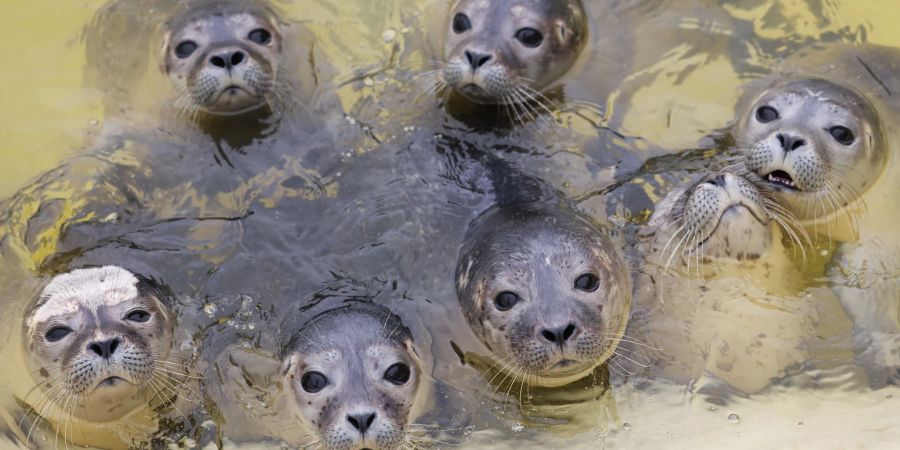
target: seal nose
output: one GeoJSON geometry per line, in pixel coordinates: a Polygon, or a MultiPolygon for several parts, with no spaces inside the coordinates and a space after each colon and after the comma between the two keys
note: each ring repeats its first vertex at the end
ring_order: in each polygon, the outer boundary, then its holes
{"type": "Polygon", "coordinates": [[[806,140],[798,137],[785,134],[778,134],[777,137],[783,148],[785,152],[793,151],[805,145],[806,145],[806,140]]]}
{"type": "Polygon", "coordinates": [[[376,413],[372,412],[370,413],[352,414],[348,414],[347,417],[348,422],[361,434],[365,434],[368,430],[374,421],[376,417],[376,413]]]}
{"type": "Polygon", "coordinates": [[[709,184],[720,187],[724,187],[726,184],[726,179],[724,174],[720,174],[713,179],[707,182],[709,184]]]}
{"type": "Polygon", "coordinates": [[[240,50],[235,50],[235,51],[216,54],[210,57],[209,62],[214,66],[228,70],[240,64],[245,61],[246,57],[245,53],[240,50]]]}
{"type": "Polygon", "coordinates": [[[540,333],[543,338],[550,342],[561,346],[573,336],[577,330],[576,326],[572,322],[562,327],[552,328],[543,328],[540,333]]]}
{"type": "Polygon", "coordinates": [[[120,343],[119,338],[113,338],[103,341],[96,341],[89,344],[88,349],[104,359],[109,359],[114,354],[120,343]]]}
{"type": "Polygon", "coordinates": [[[487,63],[492,59],[492,55],[484,54],[467,50],[464,53],[473,71],[478,69],[483,66],[487,63]]]}

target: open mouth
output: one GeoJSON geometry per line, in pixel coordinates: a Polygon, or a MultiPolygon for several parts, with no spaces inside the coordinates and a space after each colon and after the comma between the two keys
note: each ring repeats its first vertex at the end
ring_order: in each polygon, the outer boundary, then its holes
{"type": "Polygon", "coordinates": [[[792,190],[798,191],[799,190],[790,174],[782,170],[776,170],[766,175],[765,177],[768,182],[777,186],[792,190]]]}

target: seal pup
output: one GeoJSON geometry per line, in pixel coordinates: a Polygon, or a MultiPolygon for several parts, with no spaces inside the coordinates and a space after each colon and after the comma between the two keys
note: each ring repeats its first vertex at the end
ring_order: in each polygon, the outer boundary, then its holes
{"type": "Polygon", "coordinates": [[[155,429],[155,410],[176,400],[188,374],[186,366],[180,362],[174,343],[176,321],[169,304],[170,297],[164,287],[114,265],[74,270],[54,277],[43,289],[38,299],[29,310],[24,322],[26,362],[38,382],[21,401],[31,406],[28,412],[37,415],[25,436],[27,442],[39,424],[46,420],[56,431],[55,440],[123,449],[155,429]]]}
{"type": "MultiPolygon", "coordinates": [[[[452,3],[447,15],[441,47],[440,69],[422,75],[433,84],[438,92],[448,88],[475,103],[493,105],[522,105],[533,102],[543,104],[546,100],[544,94],[556,85],[575,66],[589,39],[589,25],[586,13],[580,0],[504,0],[498,1],[460,0],[452,3]]],[[[511,106],[517,115],[533,115],[534,111],[529,106],[511,106]]]]}
{"type": "Polygon", "coordinates": [[[533,180],[510,171],[505,163],[490,164],[498,203],[475,220],[467,232],[457,260],[455,279],[460,307],[473,332],[484,345],[504,373],[522,379],[524,385],[553,388],[568,385],[591,376],[595,369],[615,354],[617,345],[624,335],[631,307],[632,286],[629,267],[619,245],[615,245],[611,229],[580,214],[533,180]]]}
{"type": "Polygon", "coordinates": [[[900,291],[895,280],[900,270],[900,246],[894,226],[900,212],[894,199],[897,175],[893,144],[900,136],[895,122],[900,105],[896,95],[899,85],[900,52],[895,49],[869,45],[861,47],[831,46],[797,56],[790,64],[796,67],[798,75],[777,81],[755,93],[733,132],[745,165],[763,178],[777,194],[780,201],[800,219],[812,235],[825,237],[839,243],[828,273],[834,290],[855,327],[854,340],[858,361],[866,370],[873,387],[900,383],[900,291]]]}
{"type": "Polygon", "coordinates": [[[632,334],[646,345],[642,347],[624,341],[628,351],[654,355],[649,375],[695,385],[723,383],[742,394],[755,393],[794,370],[807,360],[806,340],[813,337],[817,316],[814,309],[805,298],[798,256],[784,242],[786,233],[806,244],[806,238],[790,213],[776,202],[761,182],[752,175],[725,171],[706,176],[675,189],[659,202],[647,224],[637,227],[635,247],[640,259],[632,321],[629,325],[632,334]]]}

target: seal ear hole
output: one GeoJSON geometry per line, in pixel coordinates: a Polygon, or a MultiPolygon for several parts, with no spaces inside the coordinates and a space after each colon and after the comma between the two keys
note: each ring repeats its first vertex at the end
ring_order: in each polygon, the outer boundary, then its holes
{"type": "Polygon", "coordinates": [[[856,138],[854,134],[851,130],[846,127],[842,126],[835,126],[828,130],[834,139],[841,144],[847,146],[851,145],[855,140],[856,138]]]}
{"type": "Polygon", "coordinates": [[[384,374],[384,379],[393,384],[399,386],[406,384],[410,380],[411,373],[409,365],[402,363],[395,363],[386,370],[384,374]]]}
{"type": "Polygon", "coordinates": [[[272,40],[272,34],[268,31],[264,29],[260,28],[251,31],[248,35],[248,39],[253,42],[260,45],[265,45],[269,44],[272,40]]]}
{"type": "Polygon", "coordinates": [[[779,112],[774,108],[770,106],[763,106],[758,108],[756,112],[756,116],[757,120],[761,123],[769,123],[776,120],[780,118],[779,112]]]}
{"type": "Polygon", "coordinates": [[[150,313],[146,311],[141,309],[131,311],[125,315],[125,319],[132,322],[143,323],[149,321],[151,317],[150,313]]]}
{"type": "Polygon", "coordinates": [[[328,378],[322,373],[314,371],[309,371],[311,372],[304,373],[301,378],[301,386],[307,393],[317,393],[324,389],[329,383],[328,378]]]}
{"type": "Polygon", "coordinates": [[[195,42],[187,40],[189,41],[183,41],[177,45],[174,51],[175,55],[180,59],[184,59],[190,56],[197,50],[198,46],[195,42]]]}
{"type": "Polygon", "coordinates": [[[504,291],[497,295],[494,300],[494,303],[497,309],[501,311],[507,311],[514,307],[521,299],[517,294],[508,291],[504,291]]]}
{"type": "Polygon", "coordinates": [[[575,288],[582,291],[587,292],[592,292],[596,291],[599,287],[599,278],[595,275],[591,273],[585,273],[578,277],[575,281],[575,288]]]}
{"type": "Polygon", "coordinates": [[[465,14],[461,13],[457,13],[453,18],[452,27],[454,33],[459,34],[463,33],[471,29],[471,23],[469,18],[465,14]]]}
{"type": "Polygon", "coordinates": [[[539,31],[533,28],[522,28],[515,33],[515,38],[526,47],[531,48],[536,48],[540,46],[544,39],[543,34],[539,31]]]}
{"type": "Polygon", "coordinates": [[[45,339],[49,342],[56,342],[62,339],[74,331],[66,326],[55,326],[48,330],[45,334],[45,339]]]}

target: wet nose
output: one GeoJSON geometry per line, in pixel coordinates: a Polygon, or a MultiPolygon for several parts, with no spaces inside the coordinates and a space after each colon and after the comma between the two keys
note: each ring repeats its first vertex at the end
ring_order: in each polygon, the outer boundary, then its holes
{"type": "Polygon", "coordinates": [[[795,150],[805,145],[806,145],[806,140],[798,137],[786,134],[778,134],[777,137],[782,146],[783,150],[787,152],[795,150]]]}
{"type": "Polygon", "coordinates": [[[374,421],[376,417],[376,413],[370,412],[371,413],[352,414],[348,414],[347,417],[348,422],[361,434],[365,434],[368,430],[374,421]]]}
{"type": "Polygon", "coordinates": [[[119,338],[114,338],[102,341],[94,341],[88,345],[88,350],[94,353],[104,359],[109,359],[114,354],[120,343],[119,338]]]}
{"type": "Polygon", "coordinates": [[[246,54],[240,50],[233,51],[225,52],[212,55],[209,60],[210,64],[216,67],[222,68],[227,70],[239,65],[246,60],[246,54]]]}
{"type": "Polygon", "coordinates": [[[577,330],[576,326],[571,323],[564,326],[552,328],[543,328],[540,333],[543,338],[550,342],[558,345],[562,345],[572,337],[577,330]]]}
{"type": "Polygon", "coordinates": [[[487,63],[492,59],[492,55],[484,54],[466,50],[465,55],[469,63],[473,70],[476,70],[483,66],[487,63]]]}

